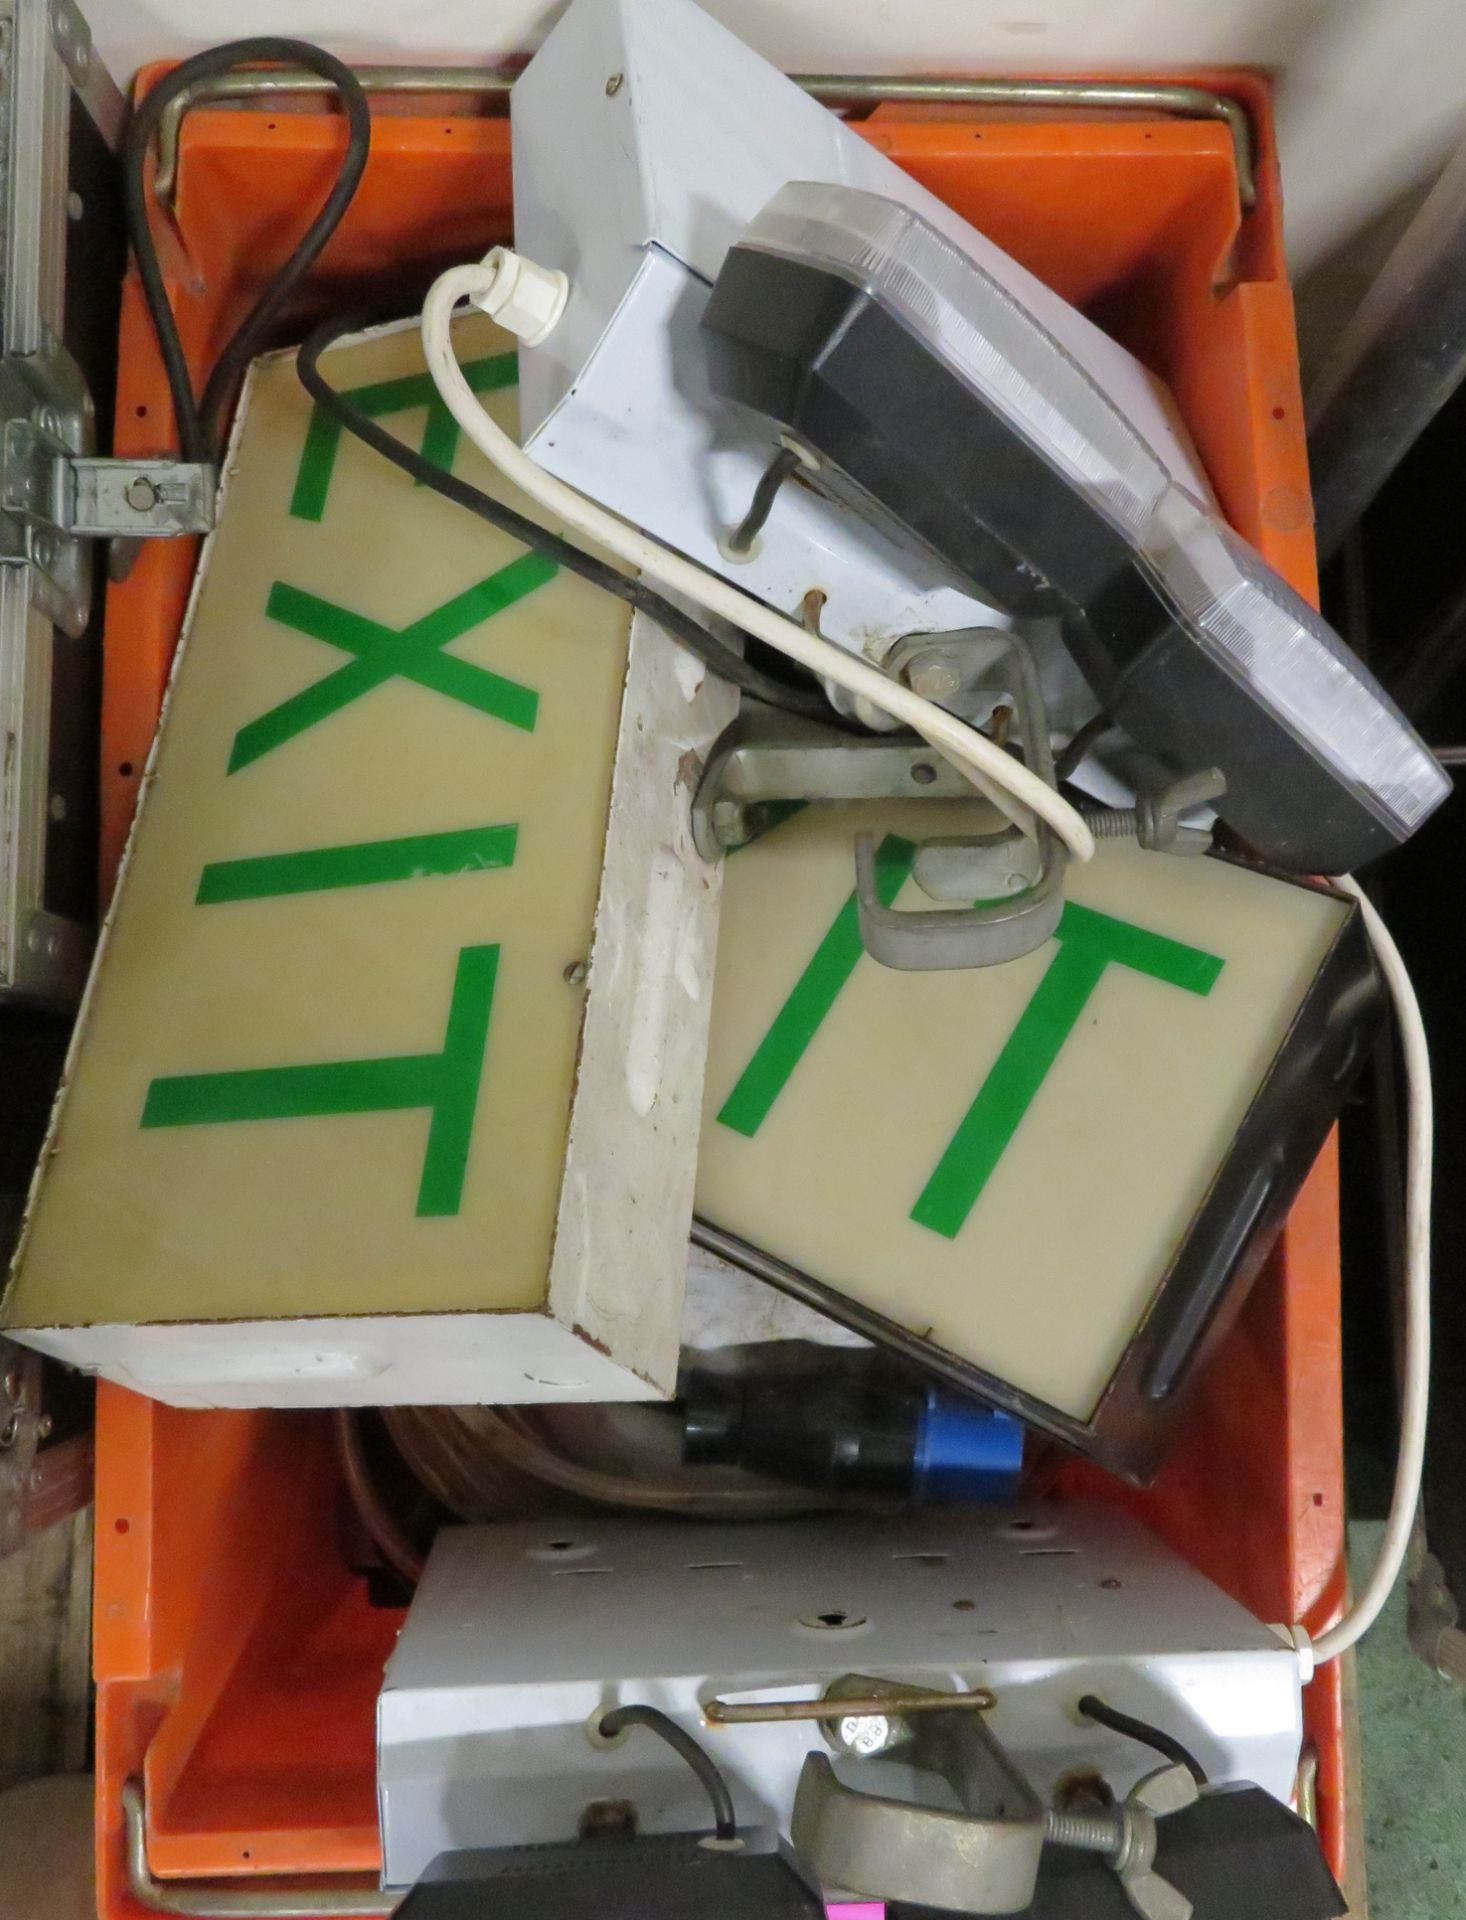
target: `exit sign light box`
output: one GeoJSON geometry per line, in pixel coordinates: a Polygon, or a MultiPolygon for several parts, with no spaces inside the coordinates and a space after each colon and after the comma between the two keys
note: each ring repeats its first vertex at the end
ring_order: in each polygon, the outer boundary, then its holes
{"type": "Polygon", "coordinates": [[[854,832],[876,835],[878,891],[897,910],[923,903],[911,871],[916,844],[934,834],[971,832],[984,802],[924,802],[805,809],[727,860],[697,1196],[701,1243],[1135,1479],[1150,1475],[1195,1371],[1234,1317],[1326,1135],[1380,1019],[1379,990],[1355,903],[1335,891],[1217,858],[1184,859],[1103,841],[1092,864],[1069,870],[1063,919],[1046,947],[999,968],[927,973],[890,971],[863,953],[848,862],[854,832]]]}
{"type": "MultiPolygon", "coordinates": [[[[206,552],[127,856],[3,1304],[3,1327],[48,1352],[179,1405],[612,1400],[666,1396],[675,1386],[720,879],[692,848],[685,766],[730,720],[736,699],[639,615],[407,478],[317,414],[284,354],[256,364],[234,436],[221,523],[206,552]]],[[[428,456],[495,485],[436,400],[411,327],[344,344],[324,361],[330,379],[428,456]]],[[[513,431],[518,394],[514,342],[478,316],[463,320],[458,346],[477,390],[513,431]]]]}

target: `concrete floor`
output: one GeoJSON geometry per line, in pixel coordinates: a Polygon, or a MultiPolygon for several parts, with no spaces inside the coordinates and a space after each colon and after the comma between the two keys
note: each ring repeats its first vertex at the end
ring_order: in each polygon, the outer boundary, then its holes
{"type": "MultiPolygon", "coordinates": [[[[1377,1920],[1449,1920],[1466,1915],[1466,1692],[1433,1674],[1411,1650],[1406,1639],[1404,1583],[1397,1588],[1383,1616],[1360,1645],[1357,1664],[1364,1786],[1364,1818],[1370,1910],[1377,1920]]],[[[1357,1588],[1373,1560],[1383,1528],[1382,1522],[1358,1521],[1350,1527],[1351,1559],[1357,1588]]]]}

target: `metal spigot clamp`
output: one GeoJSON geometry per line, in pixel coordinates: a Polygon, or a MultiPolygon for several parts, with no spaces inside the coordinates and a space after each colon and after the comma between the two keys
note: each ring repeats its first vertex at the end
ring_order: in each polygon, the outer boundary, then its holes
{"type": "Polygon", "coordinates": [[[1117,1874],[1132,1906],[1146,1920],[1192,1920],[1192,1902],[1154,1869],[1158,1821],[1195,1803],[1199,1796],[1198,1785],[1185,1765],[1171,1764],[1140,1779],[1120,1807],[1091,1813],[1049,1812],[1046,1823],[1046,1841],[1103,1854],[1117,1874]]]}

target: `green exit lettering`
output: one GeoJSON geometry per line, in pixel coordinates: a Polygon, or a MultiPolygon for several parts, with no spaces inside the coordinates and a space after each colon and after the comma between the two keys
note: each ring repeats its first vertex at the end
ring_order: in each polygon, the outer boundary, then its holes
{"type": "MultiPolygon", "coordinates": [[[[372,420],[417,408],[426,409],[420,450],[423,457],[447,471],[452,469],[458,442],[458,426],[426,371],[346,389],[341,396],[372,420]]],[[[342,433],[341,421],[317,405],[313,411],[303,446],[289,510],[293,517],[319,522],[324,516],[342,433]]],[[[472,391],[482,395],[517,384],[517,353],[507,352],[464,362],[461,368],[472,391]]]]}
{"type": "MultiPolygon", "coordinates": [[[[1070,901],[1064,909],[1049,964],[910,1214],[916,1223],[953,1239],[962,1229],[1108,968],[1119,964],[1188,993],[1208,996],[1224,966],[1222,958],[1070,901]]],[[[857,900],[852,892],[717,1116],[720,1123],[753,1138],[823,1024],[861,955],[857,900]]],[[[889,905],[909,873],[914,849],[905,841],[888,835],[877,855],[878,892],[889,905]]]]}
{"type": "Polygon", "coordinates": [[[239,729],[234,741],[227,772],[234,774],[394,678],[408,680],[528,732],[535,727],[538,699],[536,691],[444,651],[452,643],[554,579],[558,564],[536,553],[526,553],[404,628],[396,630],[284,582],[273,584],[266,604],[266,617],[353,656],[349,662],[239,729]]]}
{"type": "Polygon", "coordinates": [[[185,1127],[426,1108],[431,1115],[416,1208],[419,1217],[456,1215],[460,1207],[489,1030],[500,948],[495,945],[463,948],[459,954],[443,1046],[435,1053],[180,1075],[152,1080],[140,1124],[146,1129],[185,1127]]]}
{"type": "MultiPolygon", "coordinates": [[[[437,1052],[164,1076],[151,1080],[139,1124],[149,1130],[423,1109],[430,1118],[415,1210],[420,1218],[456,1215],[460,1210],[489,1033],[500,952],[497,943],[459,950],[443,1045],[437,1052]]],[[[239,729],[226,771],[236,773],[393,679],[411,682],[528,733],[534,731],[539,703],[536,691],[445,651],[453,642],[549,583],[558,571],[556,563],[531,550],[399,630],[282,581],[270,587],[266,617],[350,656],[348,662],[239,729]]],[[[219,906],[506,868],[516,857],[517,825],[495,824],[210,862],[199,876],[196,905],[219,906]]],[[[347,396],[369,417],[425,406],[423,456],[451,469],[458,429],[425,372],[352,389],[347,396]]],[[[319,522],[325,510],[341,436],[340,424],[318,406],[307,431],[290,506],[291,515],[319,522]]],[[[516,384],[517,356],[510,352],[467,363],[470,388],[480,395],[516,384]]]]}

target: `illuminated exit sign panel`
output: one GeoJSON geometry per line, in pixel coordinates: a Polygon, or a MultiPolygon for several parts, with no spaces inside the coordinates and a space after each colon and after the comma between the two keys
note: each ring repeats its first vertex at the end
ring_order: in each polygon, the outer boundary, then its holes
{"type": "Polygon", "coordinates": [[[1059,935],[1043,950],[1001,968],[904,974],[877,965],[862,953],[852,889],[851,838],[862,828],[877,834],[880,892],[899,908],[926,904],[909,873],[916,840],[971,829],[972,807],[913,805],[806,809],[728,860],[698,1184],[698,1215],[905,1333],[1064,1436],[1129,1465],[1147,1452],[1137,1375],[1128,1382],[1124,1437],[1096,1442],[1119,1377],[1140,1367],[1136,1335],[1167,1322],[1184,1342],[1187,1301],[1213,1324],[1220,1306],[1196,1297],[1281,1212],[1321,1140],[1375,992],[1349,903],[1338,896],[1213,859],[1183,860],[1104,842],[1092,867],[1070,870],[1059,935]],[[1204,1257],[1188,1266],[1186,1248],[1199,1231],[1204,1257]]]}
{"type": "MultiPolygon", "coordinates": [[[[625,949],[623,920],[641,926],[652,845],[662,857],[655,908],[668,918],[692,989],[711,960],[716,894],[686,840],[677,757],[726,720],[726,701],[626,607],[421,487],[315,415],[286,356],[257,367],[129,858],[4,1314],[42,1344],[177,1398],[338,1399],[640,1397],[672,1383],[707,1000],[657,981],[660,1028],[633,1018],[649,990],[625,949]],[[636,1178],[666,1195],[628,1229],[623,1188],[636,1178]],[[630,735],[640,777],[612,798],[619,740],[630,735]],[[690,1113],[682,1133],[655,1109],[670,1091],[690,1113]]],[[[490,477],[431,394],[414,331],[395,331],[328,356],[326,373],[397,434],[486,485],[490,477]]],[[[468,321],[458,345],[477,390],[512,431],[517,401],[514,343],[488,323],[468,321]]]]}

